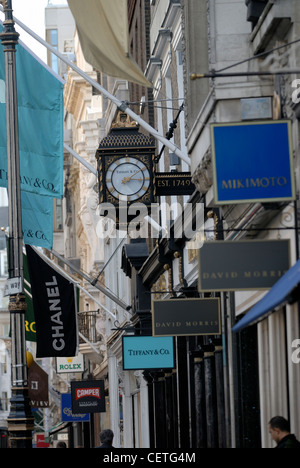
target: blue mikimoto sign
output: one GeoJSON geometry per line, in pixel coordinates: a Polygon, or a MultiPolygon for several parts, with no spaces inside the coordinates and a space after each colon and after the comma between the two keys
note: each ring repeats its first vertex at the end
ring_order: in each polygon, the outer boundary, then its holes
{"type": "Polygon", "coordinates": [[[242,203],[290,201],[295,199],[295,185],[292,142],[290,121],[282,120],[278,121],[266,121],[244,122],[224,124],[211,124],[211,131],[212,155],[213,161],[215,200],[218,205],[242,203]]]}
{"type": "Polygon", "coordinates": [[[134,370],[157,369],[166,369],[175,367],[175,363],[173,337],[163,337],[139,336],[125,336],[123,339],[123,366],[124,370],[134,370]]]}

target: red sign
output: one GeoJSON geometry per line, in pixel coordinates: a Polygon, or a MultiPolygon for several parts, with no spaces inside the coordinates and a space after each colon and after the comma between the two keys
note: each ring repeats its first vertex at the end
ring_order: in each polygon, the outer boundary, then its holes
{"type": "Polygon", "coordinates": [[[45,442],[45,435],[43,434],[37,434],[36,438],[37,440],[36,447],[39,448],[49,448],[49,443],[47,442],[45,442]]]}
{"type": "Polygon", "coordinates": [[[94,397],[100,399],[101,399],[100,394],[100,388],[88,388],[84,389],[76,389],[76,400],[79,400],[80,398],[91,397],[89,396],[94,397]]]}

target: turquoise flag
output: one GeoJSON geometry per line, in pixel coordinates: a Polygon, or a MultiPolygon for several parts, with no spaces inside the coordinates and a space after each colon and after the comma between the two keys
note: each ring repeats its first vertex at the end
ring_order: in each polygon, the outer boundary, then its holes
{"type": "MultiPolygon", "coordinates": [[[[23,239],[25,244],[51,249],[53,244],[53,198],[63,198],[63,126],[64,112],[63,91],[64,81],[57,75],[20,41],[17,46],[16,63],[18,110],[20,165],[20,177],[23,239]]],[[[0,43],[0,187],[7,187],[6,105],[5,80],[5,64],[3,47],[0,43]]],[[[0,21],[0,33],[4,29],[0,21]]]]}
{"type": "Polygon", "coordinates": [[[22,191],[21,196],[22,222],[22,226],[23,240],[25,244],[39,247],[43,247],[51,250],[53,245],[53,198],[42,196],[22,191]]]}
{"type": "MultiPolygon", "coordinates": [[[[21,41],[17,46],[16,61],[18,108],[20,163],[20,176],[21,190],[53,198],[61,198],[63,194],[63,130],[64,112],[63,91],[64,81],[57,75],[25,46],[21,41]]],[[[0,186],[7,187],[7,163],[6,130],[5,79],[5,68],[3,46],[0,44],[0,186]]],[[[0,22],[0,31],[4,30],[0,22]]]]}

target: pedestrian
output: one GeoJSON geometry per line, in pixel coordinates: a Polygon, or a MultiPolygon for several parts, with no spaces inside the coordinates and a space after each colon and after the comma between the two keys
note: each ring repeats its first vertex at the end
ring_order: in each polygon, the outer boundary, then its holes
{"type": "Polygon", "coordinates": [[[103,430],[100,434],[100,438],[101,446],[97,448],[100,448],[114,450],[113,443],[114,434],[112,430],[108,429],[107,430],[103,430]]]}
{"type": "Polygon", "coordinates": [[[65,442],[61,441],[59,441],[56,446],[56,448],[67,448],[67,446],[65,442]]]}
{"type": "Polygon", "coordinates": [[[290,425],[288,421],[284,418],[280,416],[276,416],[271,419],[269,423],[269,432],[272,438],[277,444],[277,449],[285,448],[289,449],[293,448],[300,449],[300,442],[296,439],[295,435],[291,434],[290,429],[290,425]]]}

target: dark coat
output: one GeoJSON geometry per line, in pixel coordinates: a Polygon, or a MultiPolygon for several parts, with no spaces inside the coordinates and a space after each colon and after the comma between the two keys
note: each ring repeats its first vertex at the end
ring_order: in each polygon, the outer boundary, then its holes
{"type": "Polygon", "coordinates": [[[106,449],[115,450],[115,446],[114,448],[112,445],[105,443],[103,444],[99,447],[96,448],[106,449]]]}
{"type": "Polygon", "coordinates": [[[293,448],[300,449],[300,443],[293,434],[289,434],[281,440],[278,444],[276,448],[279,449],[284,448],[289,449],[293,448]]]}

